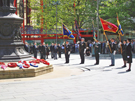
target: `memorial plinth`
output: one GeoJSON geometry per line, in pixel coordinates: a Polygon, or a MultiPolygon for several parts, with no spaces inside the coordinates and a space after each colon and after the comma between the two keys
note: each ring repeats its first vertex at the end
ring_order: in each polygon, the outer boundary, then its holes
{"type": "Polygon", "coordinates": [[[6,62],[5,61],[9,62],[14,61],[19,61],[20,59],[25,60],[33,59],[32,58],[32,56],[24,50],[24,45],[21,40],[21,33],[20,29],[21,25],[23,22],[23,18],[18,17],[15,13],[16,9],[14,6],[14,0],[0,0],[0,61],[6,62]]]}
{"type": "Polygon", "coordinates": [[[39,67],[32,67],[32,66],[28,68],[20,69],[18,68],[20,67],[12,68],[8,67],[4,70],[0,68],[0,79],[4,79],[15,78],[20,78],[29,77],[33,77],[45,74],[53,71],[53,66],[51,65],[48,66],[41,63],[40,63],[39,67]]]}

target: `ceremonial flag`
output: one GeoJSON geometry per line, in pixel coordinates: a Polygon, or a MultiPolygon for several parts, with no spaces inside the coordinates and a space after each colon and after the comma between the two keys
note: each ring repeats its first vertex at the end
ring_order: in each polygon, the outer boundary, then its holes
{"type": "Polygon", "coordinates": [[[63,35],[68,37],[70,39],[75,39],[75,37],[73,36],[71,31],[63,25],[63,35]]]}
{"type": "Polygon", "coordinates": [[[100,19],[104,32],[105,31],[116,33],[118,29],[118,27],[116,25],[104,20],[101,18],[100,19]]]}
{"type": "Polygon", "coordinates": [[[76,19],[75,22],[75,28],[78,36],[81,41],[81,38],[78,26],[77,21],[76,19]]]}
{"type": "Polygon", "coordinates": [[[124,34],[121,26],[118,18],[118,14],[117,16],[117,20],[118,28],[118,34],[121,34],[119,35],[124,36],[124,34]]]}
{"type": "Polygon", "coordinates": [[[92,21],[93,33],[93,39],[96,40],[96,34],[94,26],[94,22],[92,21]]]}

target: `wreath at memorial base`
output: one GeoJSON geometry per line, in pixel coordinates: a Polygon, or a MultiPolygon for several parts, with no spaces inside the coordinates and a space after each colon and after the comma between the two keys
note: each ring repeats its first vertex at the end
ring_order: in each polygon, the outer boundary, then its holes
{"type": "Polygon", "coordinates": [[[47,65],[49,65],[51,64],[47,61],[43,59],[40,59],[40,62],[47,65]]]}
{"type": "Polygon", "coordinates": [[[25,68],[29,68],[30,67],[29,63],[28,65],[26,61],[18,61],[18,65],[21,69],[25,68]]]}
{"type": "Polygon", "coordinates": [[[17,63],[8,63],[8,67],[9,67],[13,68],[17,66],[17,63]]]}
{"type": "Polygon", "coordinates": [[[23,67],[25,68],[29,68],[31,66],[28,64],[24,64],[23,67]]]}
{"type": "Polygon", "coordinates": [[[1,68],[5,70],[7,67],[6,65],[0,65],[1,68]]]}
{"type": "Polygon", "coordinates": [[[4,62],[0,62],[0,65],[5,65],[5,63],[4,62]]]}
{"type": "Polygon", "coordinates": [[[40,62],[38,58],[37,60],[34,60],[28,62],[30,63],[38,63],[39,65],[40,62]]]}
{"type": "Polygon", "coordinates": [[[35,63],[30,63],[30,66],[37,67],[39,66],[35,63]]]}

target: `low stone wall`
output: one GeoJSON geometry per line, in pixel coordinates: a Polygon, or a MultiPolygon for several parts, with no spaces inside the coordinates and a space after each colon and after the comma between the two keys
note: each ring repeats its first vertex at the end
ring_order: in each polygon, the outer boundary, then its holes
{"type": "Polygon", "coordinates": [[[18,68],[20,67],[12,68],[7,67],[5,70],[1,69],[0,70],[0,79],[4,79],[15,78],[20,78],[29,77],[33,77],[44,74],[48,73],[53,71],[53,66],[52,65],[46,66],[48,65],[39,64],[39,67],[33,67],[21,69],[18,68]]]}

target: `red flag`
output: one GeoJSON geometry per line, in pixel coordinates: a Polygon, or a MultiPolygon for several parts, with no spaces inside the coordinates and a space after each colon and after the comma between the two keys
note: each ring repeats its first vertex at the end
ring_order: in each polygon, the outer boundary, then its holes
{"type": "Polygon", "coordinates": [[[115,33],[117,32],[118,28],[116,25],[104,20],[101,18],[100,19],[101,23],[104,31],[107,31],[115,33]]]}

